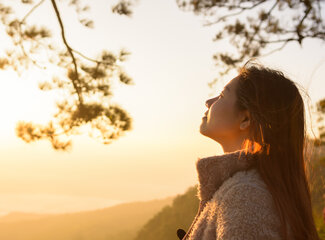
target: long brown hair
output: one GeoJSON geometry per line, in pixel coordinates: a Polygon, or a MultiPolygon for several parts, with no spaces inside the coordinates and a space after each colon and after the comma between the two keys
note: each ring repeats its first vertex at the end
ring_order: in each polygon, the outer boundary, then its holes
{"type": "Polygon", "coordinates": [[[287,240],[289,230],[291,231],[295,240],[319,240],[312,213],[311,195],[306,174],[307,168],[304,157],[304,152],[306,148],[306,131],[304,102],[300,93],[295,83],[286,77],[282,72],[264,67],[259,64],[251,64],[248,62],[241,69],[239,73],[239,79],[236,91],[237,99],[236,106],[237,110],[248,110],[250,114],[250,137],[244,143],[244,148],[248,151],[256,153],[259,157],[255,166],[268,188],[273,197],[277,213],[281,222],[281,230],[282,239],[287,240]]]}

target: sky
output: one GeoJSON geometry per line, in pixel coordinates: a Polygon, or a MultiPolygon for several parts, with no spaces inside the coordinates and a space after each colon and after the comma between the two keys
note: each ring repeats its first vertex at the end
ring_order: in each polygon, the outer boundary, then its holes
{"type": "MultiPolygon", "coordinates": [[[[212,57],[215,52],[222,50],[225,45],[216,43],[211,40],[216,32],[213,27],[203,27],[203,17],[179,10],[175,0],[141,0],[135,8],[132,18],[112,14],[109,7],[116,1],[96,0],[88,14],[95,22],[95,29],[87,29],[79,24],[74,9],[61,2],[57,2],[65,25],[68,42],[71,46],[90,57],[96,56],[103,48],[117,53],[123,47],[132,53],[122,67],[132,78],[136,85],[114,85],[114,96],[112,100],[124,108],[133,117],[133,128],[111,144],[105,145],[84,135],[74,137],[72,151],[68,152],[58,152],[52,149],[51,144],[46,140],[27,144],[15,136],[15,127],[18,121],[46,122],[54,111],[55,94],[40,91],[37,86],[38,82],[51,77],[54,71],[35,69],[25,72],[19,77],[14,71],[0,71],[2,86],[0,90],[0,98],[2,113],[0,128],[0,214],[16,211],[44,213],[58,213],[102,208],[122,202],[143,201],[172,196],[183,193],[198,182],[195,164],[197,158],[223,153],[218,143],[200,134],[199,129],[206,108],[205,101],[218,93],[234,76],[225,76],[213,90],[207,84],[214,79],[218,70],[215,66],[212,57]]],[[[306,39],[302,48],[296,43],[288,44],[284,50],[260,59],[263,64],[281,70],[294,81],[307,89],[312,104],[324,97],[325,55],[325,44],[319,41],[306,39]]],[[[58,25],[49,1],[47,1],[27,19],[32,23],[40,23],[52,27],[54,38],[60,43],[58,25]]],[[[0,52],[6,47],[3,40],[0,44],[0,52]]],[[[20,14],[26,13],[28,9],[20,9],[20,14]]]]}

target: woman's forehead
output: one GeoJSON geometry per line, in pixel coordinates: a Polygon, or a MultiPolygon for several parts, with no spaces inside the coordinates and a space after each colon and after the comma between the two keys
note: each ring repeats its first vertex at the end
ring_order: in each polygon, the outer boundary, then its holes
{"type": "Polygon", "coordinates": [[[233,91],[237,84],[239,80],[239,76],[236,77],[229,81],[229,83],[225,85],[224,89],[227,90],[229,90],[231,92],[233,91]]]}

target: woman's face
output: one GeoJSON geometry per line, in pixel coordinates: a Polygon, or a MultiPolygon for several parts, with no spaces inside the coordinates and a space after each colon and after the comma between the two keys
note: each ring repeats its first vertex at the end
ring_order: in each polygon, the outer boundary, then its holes
{"type": "Polygon", "coordinates": [[[239,149],[242,142],[248,135],[247,128],[249,124],[248,111],[245,111],[239,114],[236,110],[235,106],[236,98],[236,89],[239,78],[237,77],[229,82],[224,88],[220,95],[210,99],[206,100],[206,105],[208,109],[205,113],[205,117],[202,118],[202,122],[200,126],[200,132],[201,134],[213,139],[221,144],[225,152],[232,151],[239,149]]]}

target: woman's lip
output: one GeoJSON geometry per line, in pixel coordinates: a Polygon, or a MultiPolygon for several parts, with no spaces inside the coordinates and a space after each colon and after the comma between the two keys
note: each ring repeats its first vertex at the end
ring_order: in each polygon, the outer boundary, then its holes
{"type": "Polygon", "coordinates": [[[201,118],[203,119],[208,118],[205,116],[203,117],[201,118]]]}

